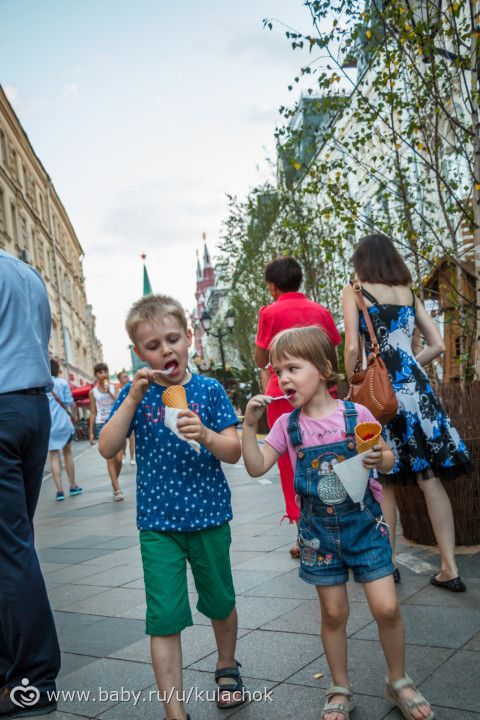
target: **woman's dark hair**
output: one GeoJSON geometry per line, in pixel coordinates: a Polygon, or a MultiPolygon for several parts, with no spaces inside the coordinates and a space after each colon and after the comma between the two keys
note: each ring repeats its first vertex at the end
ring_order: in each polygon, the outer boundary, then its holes
{"type": "Polygon", "coordinates": [[[97,374],[95,373],[105,371],[107,372],[109,371],[108,367],[105,363],[101,362],[95,365],[93,369],[94,374],[97,374]]]}
{"type": "Polygon", "coordinates": [[[351,258],[358,279],[362,282],[368,282],[389,285],[412,285],[412,276],[407,266],[391,240],[383,234],[372,234],[361,238],[351,258]]]}
{"type": "Polygon", "coordinates": [[[51,375],[54,377],[58,377],[59,372],[60,370],[60,366],[58,360],[57,360],[53,358],[50,359],[51,375]]]}
{"type": "Polygon", "coordinates": [[[266,282],[274,284],[277,288],[283,292],[297,292],[302,282],[303,275],[301,266],[295,258],[287,256],[288,257],[281,257],[271,260],[266,266],[264,276],[266,282]]]}

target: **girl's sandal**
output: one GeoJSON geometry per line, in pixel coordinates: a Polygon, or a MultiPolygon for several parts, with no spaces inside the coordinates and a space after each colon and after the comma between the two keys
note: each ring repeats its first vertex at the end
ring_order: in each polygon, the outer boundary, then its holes
{"type": "Polygon", "coordinates": [[[246,698],[244,695],[245,686],[244,685],[238,668],[241,667],[241,663],[236,661],[236,668],[222,668],[215,671],[215,680],[218,686],[217,699],[217,707],[220,709],[227,709],[235,707],[245,702],[246,698]],[[230,702],[220,702],[220,696],[224,693],[229,693],[232,695],[239,692],[241,693],[241,698],[237,700],[232,699],[230,702]],[[222,678],[230,678],[235,682],[224,684],[222,684],[217,681],[222,678]]]}
{"type": "Polygon", "coordinates": [[[349,720],[350,716],[350,711],[354,709],[351,701],[353,693],[352,692],[352,688],[348,686],[337,686],[335,685],[328,688],[325,692],[327,699],[327,701],[322,709],[321,720],[325,720],[325,716],[329,713],[335,713],[342,714],[346,720],[349,720]],[[329,698],[335,695],[341,695],[347,697],[347,703],[330,702],[329,698]]]}
{"type": "MultiPolygon", "coordinates": [[[[391,683],[386,681],[385,697],[390,703],[398,708],[406,720],[413,720],[412,711],[416,708],[422,705],[430,706],[430,704],[421,694],[416,688],[412,679],[406,673],[403,677],[391,683]],[[399,696],[399,691],[408,687],[415,689],[415,695],[408,699],[404,699],[399,696]]],[[[436,717],[432,709],[431,713],[423,720],[432,720],[436,717]]]]}

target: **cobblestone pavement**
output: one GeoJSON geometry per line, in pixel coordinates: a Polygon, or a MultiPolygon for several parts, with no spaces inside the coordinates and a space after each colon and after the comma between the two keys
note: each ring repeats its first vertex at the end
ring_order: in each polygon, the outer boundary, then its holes
{"type": "MultiPolygon", "coordinates": [[[[77,482],[84,487],[84,494],[56,503],[52,479],[46,475],[36,516],[36,542],[58,628],[63,662],[58,684],[59,690],[90,692],[89,697],[74,694],[59,700],[58,711],[48,716],[54,720],[97,717],[110,720],[163,718],[163,710],[155,696],[155,685],[144,628],[145,602],[135,517],[135,468],[124,464],[121,480],[126,496],[124,503],[114,503],[104,461],[87,443],[75,443],[77,482]]],[[[249,704],[221,712],[201,694],[195,701],[194,692],[214,692],[215,642],[207,619],[196,611],[193,626],[183,633],[184,691],[191,694],[189,709],[193,720],[234,717],[238,720],[318,720],[329,678],[319,636],[319,610],[315,590],[297,578],[297,562],[287,553],[295,537],[293,527],[279,523],[283,507],[277,472],[257,480],[248,477],[242,463],[225,468],[232,491],[234,512],[232,554],[240,627],[237,653],[248,689],[256,693],[249,704]]],[[[457,595],[431,587],[427,579],[439,560],[434,550],[404,545],[400,547],[402,582],[398,587],[407,631],[408,670],[435,707],[437,720],[480,719],[480,553],[467,551],[459,557],[461,573],[468,585],[468,593],[457,595]]],[[[349,662],[358,705],[352,715],[353,720],[376,720],[402,717],[383,698],[384,663],[376,631],[361,588],[350,581],[349,662]]],[[[193,608],[197,600],[193,582],[189,576],[190,597],[193,608]]]]}

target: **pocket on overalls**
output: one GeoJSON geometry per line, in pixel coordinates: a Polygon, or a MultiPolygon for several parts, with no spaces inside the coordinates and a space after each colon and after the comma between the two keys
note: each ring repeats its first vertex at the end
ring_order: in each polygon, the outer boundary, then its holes
{"type": "Polygon", "coordinates": [[[389,526],[384,519],[380,506],[378,506],[379,510],[378,518],[377,518],[366,504],[363,511],[366,512],[368,516],[374,523],[377,530],[384,536],[389,537],[389,526]]]}
{"type": "Polygon", "coordinates": [[[319,538],[315,537],[312,532],[300,524],[298,540],[301,552],[301,563],[307,566],[311,566],[315,565],[317,554],[320,548],[320,542],[319,538]]]}

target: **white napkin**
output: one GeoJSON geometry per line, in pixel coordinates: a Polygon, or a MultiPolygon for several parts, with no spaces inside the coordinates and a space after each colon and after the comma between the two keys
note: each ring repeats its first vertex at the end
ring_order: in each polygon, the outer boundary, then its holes
{"type": "Polygon", "coordinates": [[[359,503],[362,502],[368,485],[370,470],[364,467],[362,460],[369,450],[359,454],[351,458],[333,466],[333,470],[338,477],[353,502],[359,503]]]}
{"type": "Polygon", "coordinates": [[[174,433],[177,437],[186,442],[198,453],[200,453],[201,446],[197,441],[193,440],[187,440],[181,433],[178,429],[177,425],[178,419],[178,415],[181,411],[180,409],[172,408],[166,405],[165,410],[165,426],[174,433]]]}

